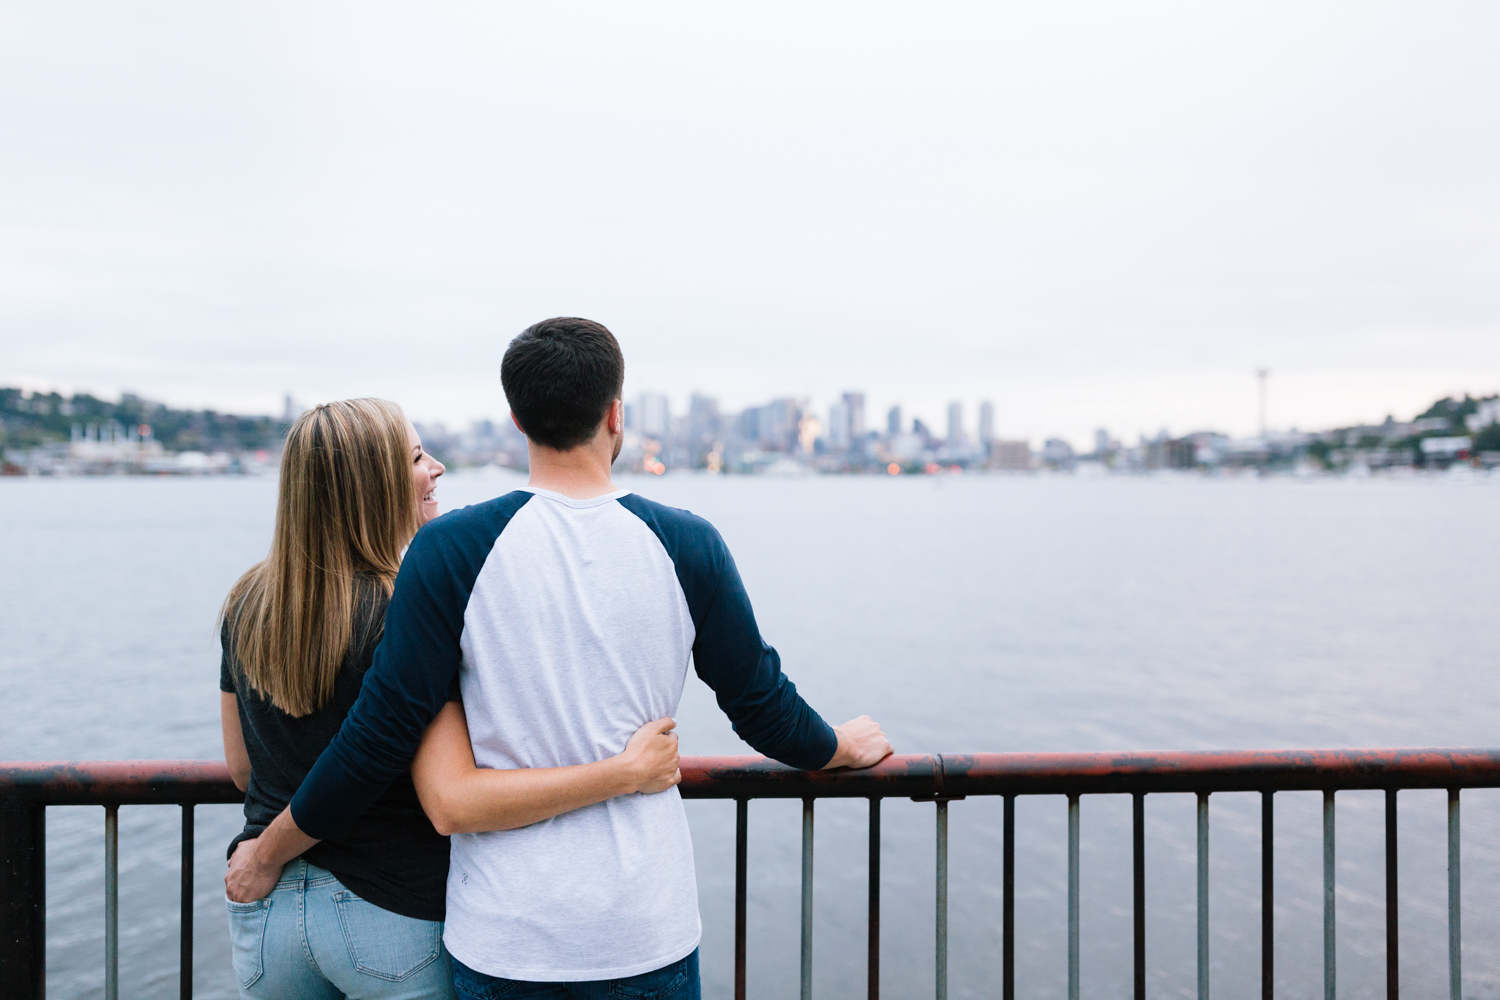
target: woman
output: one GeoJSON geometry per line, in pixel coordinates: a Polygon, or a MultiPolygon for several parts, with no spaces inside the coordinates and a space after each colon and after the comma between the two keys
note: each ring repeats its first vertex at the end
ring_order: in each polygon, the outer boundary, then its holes
{"type": "MultiPolygon", "coordinates": [[[[245,792],[246,827],[228,849],[258,835],[285,806],[353,706],[380,635],[402,552],[420,526],[437,514],[434,490],[445,467],[424,451],[419,436],[395,404],[373,398],[324,404],[300,416],[288,433],[282,460],[277,513],[270,554],[235,583],[222,610],[221,711],[226,758],[236,785],[245,792]]],[[[285,867],[271,895],[251,903],[227,901],[235,967],[243,998],[452,998],[450,961],[441,944],[449,844],[423,813],[410,777],[402,777],[345,836],[319,843],[285,867]]],[[[584,767],[506,773],[497,789],[516,817],[534,823],[533,799],[553,814],[604,798],[658,785],[676,769],[676,740],[647,726],[617,758],[584,767]]]]}

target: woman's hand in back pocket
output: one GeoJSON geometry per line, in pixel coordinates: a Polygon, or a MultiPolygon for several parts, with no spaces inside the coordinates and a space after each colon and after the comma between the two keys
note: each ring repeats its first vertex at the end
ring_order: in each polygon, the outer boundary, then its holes
{"type": "Polygon", "coordinates": [[[635,792],[651,794],[667,790],[680,782],[678,737],[675,731],[675,720],[668,717],[651,721],[640,728],[629,740],[625,749],[617,759],[625,769],[635,792]]]}

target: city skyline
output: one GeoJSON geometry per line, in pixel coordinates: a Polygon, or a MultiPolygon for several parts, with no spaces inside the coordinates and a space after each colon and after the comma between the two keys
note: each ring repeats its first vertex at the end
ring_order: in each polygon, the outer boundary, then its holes
{"type": "Polygon", "coordinates": [[[500,411],[498,360],[510,336],[547,315],[586,315],[610,326],[626,349],[630,391],[661,390],[680,408],[696,390],[738,409],[768,391],[827,402],[859,386],[875,414],[895,403],[941,429],[950,398],[995,400],[995,424],[1010,434],[1085,439],[1101,424],[1127,435],[1203,427],[1252,434],[1259,419],[1253,372],[1269,368],[1271,425],[1320,427],[1410,414],[1443,394],[1500,390],[1499,133],[1472,125],[1500,116],[1499,9],[1477,4],[1330,3],[1313,8],[1013,4],[926,10],[835,3],[821,8],[456,8],[443,11],[162,6],[139,12],[87,1],[80,8],[18,7],[0,37],[0,302],[0,382],[153,398],[235,412],[274,412],[284,391],[308,400],[383,395],[421,419],[458,424],[500,411]]]}

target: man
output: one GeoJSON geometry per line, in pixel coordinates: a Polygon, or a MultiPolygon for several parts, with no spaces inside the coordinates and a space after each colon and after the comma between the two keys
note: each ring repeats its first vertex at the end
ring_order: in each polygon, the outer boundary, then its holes
{"type": "MultiPolygon", "coordinates": [[[[612,333],[595,322],[567,318],[539,322],[513,340],[502,362],[502,383],[517,424],[529,440],[529,488],[440,517],[417,534],[398,577],[382,640],[355,707],[290,804],[257,841],[242,844],[225,879],[231,899],[257,899],[272,887],[283,863],[351,822],[411,763],[427,726],[449,700],[456,679],[479,768],[552,768],[591,763],[618,752],[636,728],[675,713],[690,659],[743,740],[769,757],[806,769],[871,766],[892,751],[880,727],[866,716],[832,729],[802,700],[761,637],[734,562],[717,531],[704,520],[617,489],[609,477],[623,440],[623,357],[612,333]]],[[[700,934],[691,846],[680,796],[671,790],[610,798],[519,829],[453,835],[444,941],[455,960],[455,983],[481,995],[597,996],[613,980],[645,996],[698,997],[696,953],[700,934]]]]}

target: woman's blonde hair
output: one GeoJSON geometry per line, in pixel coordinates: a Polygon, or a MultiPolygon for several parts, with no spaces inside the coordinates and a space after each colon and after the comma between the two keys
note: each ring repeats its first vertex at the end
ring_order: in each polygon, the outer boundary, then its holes
{"type": "Polygon", "coordinates": [[[274,534],[268,557],[241,576],[221,608],[233,654],[249,685],[290,716],[306,716],[327,703],[353,637],[360,603],[374,596],[371,583],[390,595],[402,553],[419,526],[418,496],[411,472],[405,416],[397,404],[367,397],[324,404],[302,414],[289,430],[283,451],[274,534]],[[367,574],[374,579],[366,584],[356,574],[367,574]]]}

